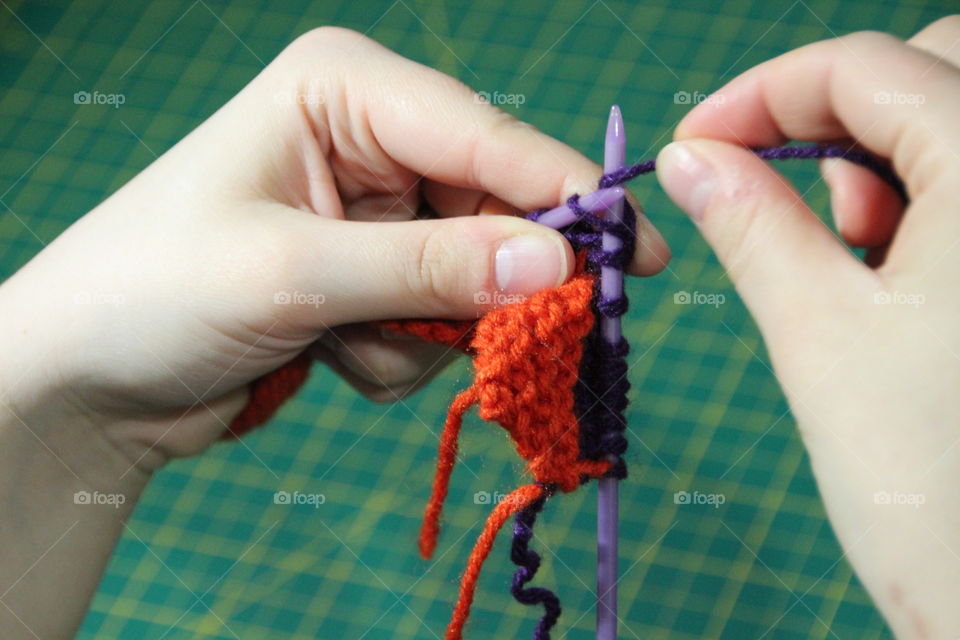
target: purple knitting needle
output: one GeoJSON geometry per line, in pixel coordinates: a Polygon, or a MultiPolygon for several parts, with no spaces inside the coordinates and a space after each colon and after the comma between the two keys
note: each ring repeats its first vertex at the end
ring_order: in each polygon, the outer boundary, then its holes
{"type": "MultiPolygon", "coordinates": [[[[621,202],[625,194],[625,188],[618,186],[600,189],[582,196],[579,200],[579,205],[584,209],[590,212],[595,212],[609,209],[616,202],[621,202]]],[[[559,229],[577,221],[578,216],[566,203],[539,215],[536,221],[555,229],[559,229]]]]}
{"type": "MultiPolygon", "coordinates": [[[[618,523],[618,479],[604,476],[598,480],[597,560],[597,640],[615,640],[617,635],[618,523]]],[[[604,152],[604,173],[607,174],[622,168],[625,164],[626,150],[626,140],[623,120],[619,106],[613,105],[610,111],[606,133],[604,152]]],[[[601,293],[604,298],[613,300],[622,297],[624,275],[621,269],[610,266],[601,266],[601,293]]],[[[605,341],[612,346],[619,343],[622,335],[620,318],[603,316],[601,320],[601,332],[605,341]]],[[[622,241],[611,233],[605,231],[602,235],[602,248],[606,253],[622,249],[622,241]]],[[[608,218],[618,222],[622,221],[624,200],[622,194],[606,209],[608,218]]]]}

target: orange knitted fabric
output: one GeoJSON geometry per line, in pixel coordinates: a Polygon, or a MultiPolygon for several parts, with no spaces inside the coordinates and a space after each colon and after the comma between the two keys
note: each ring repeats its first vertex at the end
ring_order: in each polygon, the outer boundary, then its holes
{"type": "Polygon", "coordinates": [[[574,412],[573,386],[576,382],[584,341],[594,322],[592,299],[595,276],[581,271],[568,282],[555,289],[544,290],[523,301],[489,312],[475,326],[469,348],[474,354],[475,383],[458,395],[451,406],[441,438],[437,470],[420,537],[420,552],[427,559],[435,550],[441,512],[456,458],[458,437],[464,413],[474,404],[479,404],[479,417],[499,423],[510,435],[520,456],[528,462],[527,469],[538,483],[521,488],[507,496],[494,510],[472,553],[461,584],[457,605],[446,635],[448,640],[459,640],[466,621],[481,566],[489,551],[497,531],[509,516],[521,510],[544,495],[544,485],[568,492],[578,488],[583,477],[601,477],[610,467],[610,462],[580,459],[578,422],[574,412]]]}
{"type": "Polygon", "coordinates": [[[520,456],[528,462],[528,470],[537,482],[571,492],[579,485],[582,476],[600,477],[609,467],[609,463],[579,459],[579,429],[573,406],[573,390],[582,353],[582,341],[593,326],[594,316],[591,307],[594,275],[580,273],[559,288],[542,291],[526,300],[488,312],[475,326],[469,347],[474,354],[475,382],[456,397],[451,406],[441,438],[436,478],[420,538],[421,555],[429,558],[436,545],[440,514],[457,454],[457,441],[464,414],[473,404],[479,404],[479,415],[482,419],[499,423],[510,434],[520,456]]]}
{"type": "Polygon", "coordinates": [[[470,344],[474,331],[479,321],[455,321],[419,320],[395,320],[378,323],[383,327],[397,333],[406,333],[420,338],[425,341],[443,344],[453,347],[472,355],[470,344]]]}
{"type": "Polygon", "coordinates": [[[231,435],[238,437],[267,422],[285,401],[297,392],[307,379],[312,361],[306,353],[302,353],[282,367],[251,382],[249,386],[250,395],[247,403],[238,415],[231,423],[220,439],[229,439],[231,435]]]}

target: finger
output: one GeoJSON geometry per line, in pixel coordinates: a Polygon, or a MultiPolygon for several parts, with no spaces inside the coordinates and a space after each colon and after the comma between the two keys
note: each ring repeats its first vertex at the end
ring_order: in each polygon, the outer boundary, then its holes
{"type": "Polygon", "coordinates": [[[534,222],[509,216],[474,216],[403,222],[361,222],[328,220],[295,213],[286,217],[282,234],[288,238],[284,264],[276,278],[290,290],[314,295],[301,297],[306,304],[290,304],[284,312],[293,324],[319,329],[349,323],[392,318],[472,318],[489,309],[489,302],[504,299],[492,293],[500,292],[508,296],[528,296],[540,290],[558,286],[570,276],[574,265],[572,249],[560,233],[534,222]],[[323,291],[318,290],[319,283],[327,283],[323,291]]]}
{"type": "Polygon", "coordinates": [[[625,270],[628,274],[635,276],[651,276],[660,273],[668,264],[672,256],[670,248],[658,230],[647,217],[643,208],[632,193],[628,190],[626,198],[635,213],[636,223],[634,231],[636,248],[632,257],[625,270]]]}
{"type": "MultiPolygon", "coordinates": [[[[435,70],[408,61],[371,40],[353,32],[335,29],[318,32],[313,42],[307,40],[300,49],[329,49],[331,40],[350,50],[363,51],[370,61],[364,70],[363,87],[355,88],[363,97],[359,100],[331,100],[326,104],[325,117],[330,121],[355,123],[353,135],[375,139],[383,153],[406,169],[436,182],[492,195],[519,211],[556,206],[575,192],[583,194],[595,190],[602,169],[579,152],[484,101],[468,86],[435,70]]],[[[636,262],[641,273],[653,273],[663,269],[670,254],[661,236],[643,216],[636,262]]],[[[337,59],[343,60],[342,51],[337,49],[337,59]]]]}
{"type": "MultiPolygon", "coordinates": [[[[424,197],[440,216],[485,215],[524,215],[524,213],[492,195],[473,190],[460,188],[431,181],[425,181],[423,191],[424,197]]],[[[665,268],[672,256],[668,246],[660,233],[647,217],[633,195],[629,193],[628,197],[637,214],[637,221],[635,229],[636,239],[636,249],[630,263],[625,267],[628,274],[638,276],[655,275],[665,268]]]]}
{"type": "Polygon", "coordinates": [[[799,313],[799,307],[812,312],[836,303],[838,292],[847,290],[853,281],[863,281],[870,270],[859,263],[807,207],[792,186],[766,163],[747,150],[724,142],[698,139],[672,143],[663,149],[657,159],[657,176],[670,197],[693,219],[713,249],[764,332],[776,332],[797,325],[797,320],[812,315],[799,313]]]}
{"type": "Polygon", "coordinates": [[[907,41],[908,44],[931,54],[944,63],[960,68],[960,15],[952,15],[940,19],[927,26],[907,41]]]}
{"type": "Polygon", "coordinates": [[[523,211],[510,205],[493,195],[479,190],[454,186],[431,180],[424,180],[421,189],[424,201],[441,217],[452,217],[472,215],[522,215],[523,211]]]}
{"type": "Polygon", "coordinates": [[[387,388],[403,388],[431,379],[456,358],[458,352],[444,345],[433,344],[411,337],[392,333],[368,324],[357,324],[336,327],[324,333],[318,343],[333,354],[346,368],[367,382],[387,388]]]}
{"type": "Polygon", "coordinates": [[[379,403],[391,403],[403,399],[424,386],[427,381],[425,380],[418,383],[393,387],[385,387],[377,383],[370,382],[345,366],[331,350],[324,346],[315,343],[310,350],[313,358],[329,367],[334,373],[358,392],[371,401],[379,403]]]}
{"type": "Polygon", "coordinates": [[[880,155],[891,159],[898,174],[904,179],[911,197],[922,192],[934,180],[952,180],[952,171],[943,171],[941,167],[956,167],[958,163],[954,150],[960,142],[960,131],[955,125],[955,104],[960,98],[960,72],[951,66],[934,64],[937,59],[886,34],[858,33],[843,38],[811,44],[767,62],[738,77],[718,92],[724,99],[700,103],[684,119],[676,131],[676,139],[707,137],[753,146],[777,144],[787,139],[820,140],[850,137],[880,155]]]}
{"type": "Polygon", "coordinates": [[[400,194],[387,194],[371,193],[351,201],[344,202],[344,217],[348,220],[372,222],[387,221],[401,221],[414,219],[419,207],[419,197],[415,186],[400,194]]]}
{"type": "Polygon", "coordinates": [[[830,189],[831,207],[838,230],[845,241],[854,247],[871,248],[889,243],[901,218],[903,207],[900,197],[893,188],[869,169],[837,159],[828,159],[821,162],[821,171],[830,189]]]}
{"type": "MultiPolygon", "coordinates": [[[[601,174],[600,167],[576,151],[479,98],[474,91],[454,78],[400,56],[373,40],[348,29],[325,27],[306,33],[289,46],[271,67],[271,74],[261,84],[276,92],[278,85],[312,88],[323,99],[299,109],[312,119],[322,146],[338,151],[337,162],[372,174],[375,179],[388,180],[394,173],[385,160],[398,164],[410,173],[399,182],[406,186],[410,175],[423,176],[440,182],[490,193],[522,210],[555,205],[566,195],[593,188],[601,174]],[[365,60],[361,68],[355,64],[359,55],[365,60]]],[[[286,110],[293,114],[296,104],[286,110]]]]}
{"type": "MultiPolygon", "coordinates": [[[[437,74],[439,83],[447,94],[449,103],[458,106],[445,117],[430,118],[430,125],[417,138],[421,143],[413,147],[398,132],[426,126],[426,122],[408,121],[377,133],[377,137],[387,151],[405,165],[423,173],[434,181],[491,194],[515,209],[526,212],[540,207],[552,207],[576,192],[583,194],[595,190],[601,169],[578,152],[487,104],[476,104],[473,93],[448,77],[437,74]],[[463,111],[471,112],[466,116],[474,125],[463,132],[463,111]],[[444,162],[434,162],[441,155],[444,162]]],[[[663,238],[638,207],[637,250],[629,271],[638,275],[650,275],[660,272],[670,259],[670,252],[663,238]]],[[[377,114],[371,114],[371,126],[377,131],[377,114]]]]}

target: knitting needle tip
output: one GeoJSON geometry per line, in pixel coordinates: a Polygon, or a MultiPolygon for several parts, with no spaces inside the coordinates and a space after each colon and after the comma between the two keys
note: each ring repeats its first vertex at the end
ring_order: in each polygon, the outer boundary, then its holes
{"type": "Polygon", "coordinates": [[[622,114],[618,105],[613,105],[610,110],[607,126],[604,153],[605,153],[604,162],[605,172],[611,171],[608,167],[612,166],[618,168],[622,167],[625,163],[625,135],[624,124],[622,114]]]}

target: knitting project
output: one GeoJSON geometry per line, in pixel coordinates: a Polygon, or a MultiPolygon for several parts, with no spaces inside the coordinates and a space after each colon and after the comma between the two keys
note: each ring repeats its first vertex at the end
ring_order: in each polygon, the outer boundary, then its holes
{"type": "MultiPolygon", "coordinates": [[[[485,313],[478,321],[402,320],[380,323],[386,328],[459,349],[473,358],[474,383],[457,395],[451,405],[440,440],[437,468],[419,539],[420,555],[429,559],[437,545],[442,507],[456,460],[459,434],[465,412],[476,404],[482,420],[497,423],[508,432],[533,481],[510,492],[494,507],[469,557],[446,636],[447,640],[460,640],[467,619],[482,564],[490,553],[497,533],[511,516],[515,516],[511,559],[517,566],[510,589],[516,600],[527,605],[543,605],[544,613],[533,632],[535,640],[548,640],[561,611],[559,598],[548,589],[528,586],[540,566],[540,557],[529,545],[535,520],[546,500],[558,492],[571,492],[587,481],[606,476],[622,479],[628,474],[622,457],[627,449],[625,411],[627,407],[627,340],[611,345],[600,336],[598,318],[623,316],[628,306],[626,295],[611,300],[601,294],[598,275],[603,265],[623,269],[634,253],[636,214],[626,202],[622,221],[616,223],[584,209],[575,193],[566,203],[577,219],[559,230],[570,241],[578,258],[574,276],[566,283],[485,313]],[[600,241],[604,231],[622,240],[622,249],[605,252],[600,241]]],[[[303,353],[287,365],[252,382],[249,401],[224,436],[238,436],[267,421],[287,398],[294,394],[307,379],[311,361],[303,353]]],[[[753,149],[763,159],[842,158],[872,170],[906,199],[905,187],[887,165],[865,151],[837,146],[812,145],[753,149]]],[[[652,159],[603,175],[599,188],[613,187],[656,169],[652,159]]],[[[527,218],[536,221],[545,209],[530,213],[527,218]]]]}

